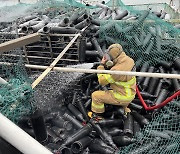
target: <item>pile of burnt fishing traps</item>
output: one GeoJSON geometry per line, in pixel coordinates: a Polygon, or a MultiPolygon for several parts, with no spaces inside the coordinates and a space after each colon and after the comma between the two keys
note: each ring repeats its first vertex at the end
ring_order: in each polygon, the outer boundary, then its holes
{"type": "MultiPolygon", "coordinates": [[[[141,77],[137,77],[137,86],[139,90],[139,93],[129,106],[131,113],[125,114],[123,109],[119,106],[105,105],[105,112],[102,120],[90,119],[87,114],[91,109],[91,93],[97,90],[106,90],[110,87],[103,87],[98,84],[97,75],[95,74],[89,74],[77,75],[73,74],[74,78],[68,82],[66,80],[67,85],[63,85],[64,88],[56,89],[60,96],[56,99],[50,98],[48,103],[52,103],[52,105],[44,108],[40,105],[41,110],[37,109],[32,116],[23,119],[17,124],[23,129],[50,150],[54,153],[70,154],[75,153],[89,154],[94,153],[102,154],[129,153],[133,154],[140,153],[167,153],[171,152],[176,153],[179,147],[179,119],[179,106],[180,101],[176,94],[180,89],[180,85],[179,80],[173,79],[141,77]],[[174,94],[173,100],[159,109],[158,105],[169,99],[174,94]],[[144,101],[148,108],[147,110],[142,103],[144,101]],[[143,99],[138,99],[140,95],[143,99]],[[65,89],[64,93],[61,89],[65,89]],[[153,110],[149,108],[154,108],[153,110]]],[[[145,72],[174,73],[178,74],[180,70],[180,62],[178,56],[174,61],[170,62],[162,61],[154,66],[144,63],[142,67],[138,67],[136,71],[145,72]]],[[[58,80],[58,73],[53,72],[42,85],[47,84],[48,80],[53,86],[57,82],[59,82],[58,88],[63,82],[62,78],[58,80]],[[51,81],[48,79],[57,76],[57,80],[51,81]]],[[[63,79],[70,75],[66,74],[63,79]]],[[[95,64],[92,68],[96,68],[95,64]]],[[[43,89],[43,86],[38,88],[43,89]]],[[[50,84],[44,86],[44,88],[50,84]]]]}

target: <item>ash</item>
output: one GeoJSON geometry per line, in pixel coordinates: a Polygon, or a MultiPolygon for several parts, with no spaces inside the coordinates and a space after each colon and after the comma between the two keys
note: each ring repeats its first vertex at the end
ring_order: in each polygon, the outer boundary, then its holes
{"type": "MultiPolygon", "coordinates": [[[[76,92],[80,92],[81,90],[79,84],[78,86],[79,78],[83,75],[79,73],[72,73],[56,72],[52,71],[44,78],[34,90],[34,97],[36,102],[36,106],[44,110],[50,110],[55,107],[59,107],[63,105],[72,101],[73,95],[76,92]]],[[[34,81],[40,74],[39,72],[38,74],[31,75],[31,79],[34,81]]]]}

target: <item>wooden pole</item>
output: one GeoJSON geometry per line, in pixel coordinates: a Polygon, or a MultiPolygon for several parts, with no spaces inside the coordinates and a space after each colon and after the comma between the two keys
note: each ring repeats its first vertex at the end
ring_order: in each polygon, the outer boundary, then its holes
{"type": "Polygon", "coordinates": [[[30,44],[41,40],[41,35],[38,33],[33,33],[35,34],[30,34],[26,36],[21,37],[16,39],[11,40],[0,44],[0,53],[2,53],[6,51],[9,51],[15,49],[19,47],[22,47],[28,44],[30,44]]]}

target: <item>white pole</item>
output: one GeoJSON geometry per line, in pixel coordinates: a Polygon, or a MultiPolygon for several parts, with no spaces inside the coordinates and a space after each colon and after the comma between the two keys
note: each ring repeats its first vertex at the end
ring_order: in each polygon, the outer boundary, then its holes
{"type": "MultiPolygon", "coordinates": [[[[153,73],[141,72],[137,72],[121,71],[117,71],[103,70],[87,69],[74,68],[66,67],[67,68],[63,67],[53,67],[52,70],[62,72],[70,72],[87,73],[96,73],[113,74],[123,75],[138,76],[149,77],[166,78],[173,78],[180,79],[180,75],[178,74],[173,74],[157,73],[153,73]]],[[[48,68],[48,66],[33,65],[25,64],[26,67],[36,69],[41,69],[43,70],[48,68]]]]}
{"type": "MultiPolygon", "coordinates": [[[[67,68],[63,67],[53,67],[52,70],[62,72],[70,72],[87,73],[97,73],[112,74],[125,75],[138,76],[149,77],[166,78],[171,78],[180,79],[180,74],[174,74],[158,73],[153,73],[141,72],[137,72],[121,71],[117,71],[103,70],[87,69],[74,68],[66,67],[67,68]]],[[[49,66],[34,65],[26,64],[25,63],[25,67],[35,69],[39,69],[44,70],[48,68],[49,66]]],[[[0,64],[7,65],[12,65],[12,63],[8,63],[0,62],[0,64]]]]}
{"type": "Polygon", "coordinates": [[[7,118],[0,113],[0,136],[15,147],[24,154],[52,154],[52,153],[37,141],[12,122],[7,118]]]}

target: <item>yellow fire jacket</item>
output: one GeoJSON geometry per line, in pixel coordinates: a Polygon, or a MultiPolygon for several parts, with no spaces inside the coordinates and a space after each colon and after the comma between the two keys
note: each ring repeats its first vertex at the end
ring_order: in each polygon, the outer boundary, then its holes
{"type": "MultiPolygon", "coordinates": [[[[136,80],[135,76],[121,75],[100,74],[98,74],[98,75],[98,80],[100,85],[105,85],[110,84],[111,89],[112,87],[112,92],[115,98],[121,101],[132,101],[130,100],[134,99],[136,92],[136,80]]],[[[113,62],[116,64],[109,70],[120,71],[131,71],[133,68],[135,64],[134,65],[134,60],[125,54],[125,52],[122,52],[113,62]]],[[[103,70],[105,69],[103,65],[99,65],[97,69],[99,70],[103,70]]]]}

